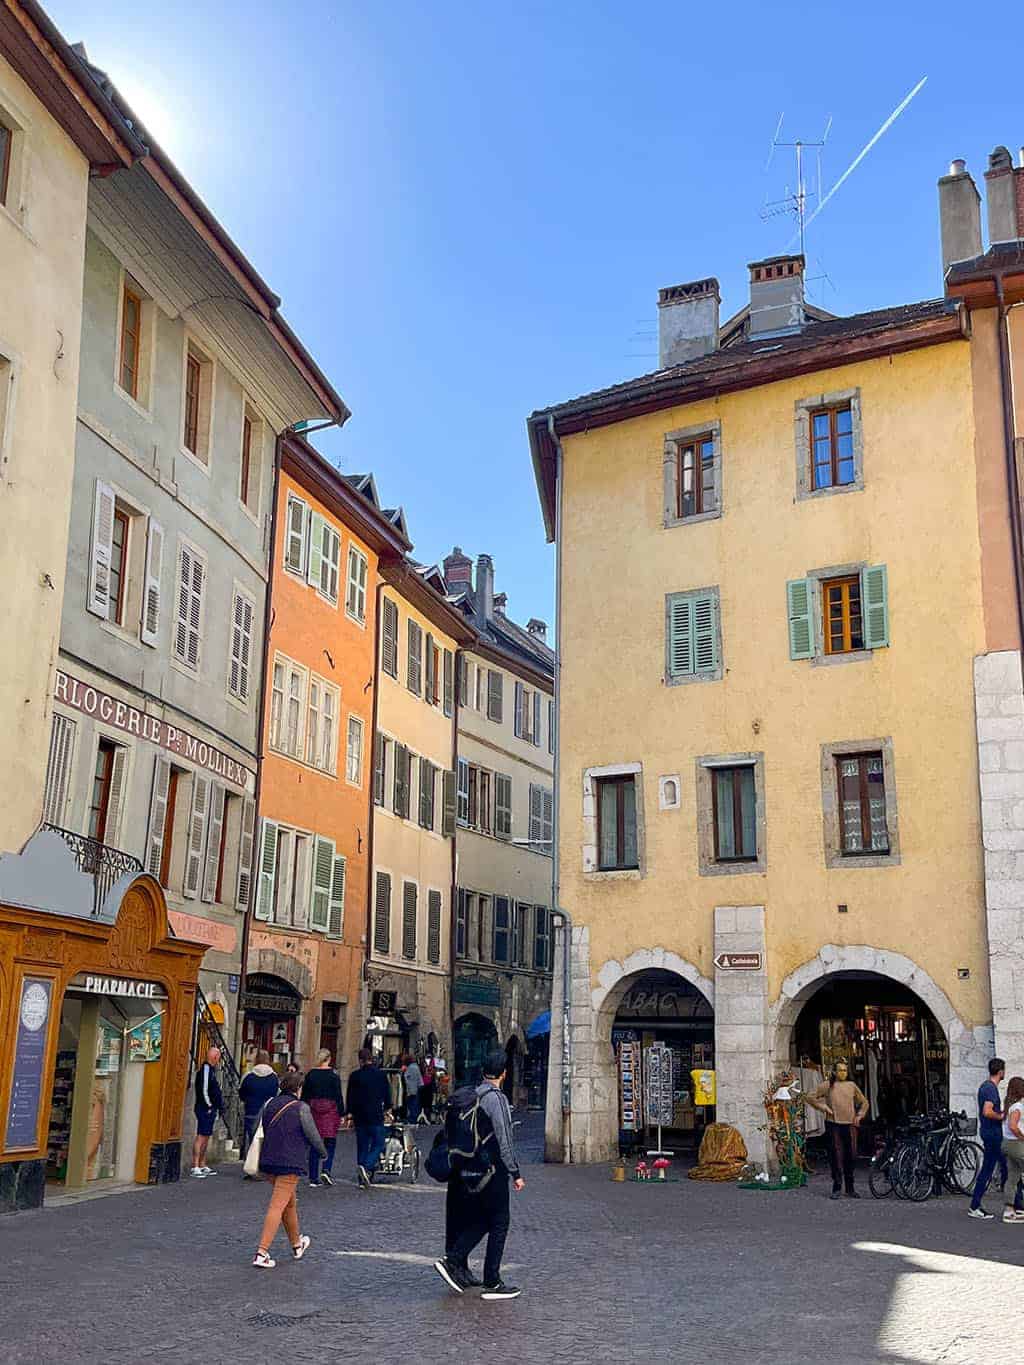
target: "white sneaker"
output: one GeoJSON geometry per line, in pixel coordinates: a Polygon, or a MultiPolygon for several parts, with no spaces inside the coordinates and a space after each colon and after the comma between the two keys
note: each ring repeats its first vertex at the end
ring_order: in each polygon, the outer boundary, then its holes
{"type": "Polygon", "coordinates": [[[193,1178],[197,1178],[201,1179],[206,1178],[207,1172],[203,1168],[193,1167],[190,1171],[190,1176],[193,1178]]]}
{"type": "Polygon", "coordinates": [[[981,1220],[990,1220],[995,1216],[980,1207],[976,1209],[970,1207],[967,1212],[969,1217],[981,1220]]]}
{"type": "Polygon", "coordinates": [[[208,1177],[217,1174],[216,1170],[208,1166],[204,1165],[200,1169],[203,1175],[208,1177]]]}
{"type": "Polygon", "coordinates": [[[276,1262],[266,1251],[258,1250],[252,1261],[253,1266],[259,1268],[275,1268],[276,1262]]]}
{"type": "Polygon", "coordinates": [[[312,1239],[307,1235],[302,1235],[297,1245],[293,1246],[292,1251],[294,1260],[301,1260],[309,1247],[312,1239]]]}

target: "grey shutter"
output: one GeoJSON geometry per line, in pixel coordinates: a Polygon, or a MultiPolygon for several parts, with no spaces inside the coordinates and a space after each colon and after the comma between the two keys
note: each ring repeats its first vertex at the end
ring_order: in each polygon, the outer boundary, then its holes
{"type": "Polygon", "coordinates": [[[384,596],[382,604],[383,619],[382,624],[382,669],[392,677],[397,678],[398,672],[398,628],[399,622],[397,605],[390,599],[384,596]]]}
{"type": "Polygon", "coordinates": [[[105,842],[116,847],[119,843],[120,825],[121,814],[124,802],[127,765],[130,751],[128,747],[119,745],[115,749],[112,761],[106,824],[105,842]]]}
{"type": "Polygon", "coordinates": [[[185,897],[193,899],[198,896],[201,882],[210,800],[210,779],[198,773],[192,773],[192,800],[189,820],[183,893],[185,897]]]}
{"type": "Polygon", "coordinates": [[[866,567],[861,573],[861,584],[865,647],[871,649],[889,646],[889,623],[887,581],[887,570],[885,565],[866,567]]]}
{"type": "Polygon", "coordinates": [[[525,730],[525,692],[524,685],[517,680],[514,686],[514,734],[518,737],[523,737],[525,730]]]}
{"type": "Polygon", "coordinates": [[[541,839],[543,822],[543,788],[531,783],[530,790],[529,819],[529,841],[534,844],[541,839]]]}
{"type": "Polygon", "coordinates": [[[296,497],[289,495],[286,534],[286,545],[285,562],[288,569],[297,574],[303,575],[305,571],[306,521],[307,508],[304,502],[296,497]]]}
{"type": "Polygon", "coordinates": [[[324,556],[324,533],[326,524],[322,516],[314,512],[310,516],[309,543],[309,554],[306,578],[308,583],[318,589],[322,589],[321,579],[324,556]]]}
{"type": "Polygon", "coordinates": [[[422,828],[433,830],[433,815],[435,770],[433,764],[423,757],[419,759],[419,823],[422,828]]]}
{"type": "Polygon", "coordinates": [[[343,935],[345,890],[346,886],[346,857],[336,854],[333,861],[329,909],[328,937],[340,939],[343,935]]]}
{"type": "Polygon", "coordinates": [[[535,746],[539,747],[541,743],[541,694],[536,690],[533,695],[533,708],[532,741],[535,746]]]}
{"type": "Polygon", "coordinates": [[[374,805],[383,806],[385,797],[386,748],[386,741],[378,730],[374,737],[374,764],[373,795],[374,805]]]}
{"type": "Polygon", "coordinates": [[[542,789],[541,828],[541,838],[543,845],[542,851],[549,855],[553,855],[553,792],[548,789],[542,789]]]}
{"type": "Polygon", "coordinates": [[[440,960],[442,896],[439,890],[428,890],[427,956],[428,960],[431,964],[439,964],[440,960]]]}
{"type": "Polygon", "coordinates": [[[811,584],[809,579],[789,580],[786,587],[790,659],[808,659],[814,656],[814,641],[811,618],[812,608],[811,584]]]}
{"type": "Polygon", "coordinates": [[[422,632],[419,624],[410,619],[408,623],[407,636],[408,649],[407,670],[407,688],[419,697],[422,689],[422,632]]]}
{"type": "Polygon", "coordinates": [[[254,914],[257,919],[270,921],[273,916],[277,857],[278,827],[275,821],[263,818],[261,830],[258,876],[258,889],[254,914]]]}
{"type": "Polygon", "coordinates": [[[65,823],[77,726],[75,721],[54,712],[52,719],[50,743],[45,783],[42,819],[46,823],[62,827],[65,823]]]}
{"type": "Polygon", "coordinates": [[[512,828],[512,780],[510,775],[495,773],[495,820],[494,831],[497,836],[506,838],[511,836],[512,828]]]}
{"type": "Polygon", "coordinates": [[[335,852],[335,845],[333,841],[317,835],[314,842],[314,851],[311,887],[309,923],[313,929],[328,930],[330,917],[330,903],[335,852]]]}
{"type": "Polygon", "coordinates": [[[443,772],[442,811],[442,834],[445,838],[454,836],[456,827],[456,775],[454,771],[448,770],[443,772]]]}
{"type": "Polygon", "coordinates": [[[694,672],[699,675],[713,673],[718,666],[717,623],[717,600],[713,593],[697,595],[694,599],[694,642],[693,646],[694,672]]]}
{"type": "Polygon", "coordinates": [[[457,822],[464,825],[469,823],[469,765],[466,760],[457,759],[457,780],[456,813],[457,822]]]}
{"type": "Polygon", "coordinates": [[[161,597],[161,583],[163,552],[165,533],[160,524],[151,517],[148,519],[144,593],[140,636],[143,643],[152,646],[158,645],[161,597]]]}
{"type": "Polygon", "coordinates": [[[404,746],[396,743],[395,748],[394,773],[393,808],[395,814],[408,819],[410,802],[410,794],[411,756],[410,751],[404,746]]]}
{"type": "Polygon", "coordinates": [[[155,761],[147,843],[146,869],[154,878],[159,878],[163,852],[163,846],[171,771],[170,761],[158,756],[155,761]]]}
{"type": "Polygon", "coordinates": [[[443,653],[443,712],[445,716],[452,716],[454,709],[454,656],[452,651],[445,649],[443,653]]]}
{"type": "Polygon", "coordinates": [[[506,965],[509,963],[510,933],[510,899],[506,896],[494,896],[493,903],[492,954],[494,963],[506,965]]]}
{"type": "Polygon", "coordinates": [[[670,678],[690,677],[694,672],[693,657],[693,642],[694,636],[693,609],[694,601],[691,597],[679,595],[670,597],[668,603],[667,673],[670,678]]]}
{"type": "Polygon", "coordinates": [[[377,871],[375,882],[374,927],[374,951],[383,955],[390,954],[391,880],[389,873],[377,871]]]}
{"type": "Polygon", "coordinates": [[[555,751],[556,733],[556,716],[554,699],[548,701],[548,752],[553,755],[555,751]]]}
{"type": "Polygon", "coordinates": [[[457,669],[458,673],[458,697],[460,706],[467,706],[469,702],[469,660],[465,655],[460,653],[458,657],[457,669]]]}
{"type": "Polygon", "coordinates": [[[414,960],[416,956],[417,944],[417,916],[418,888],[415,882],[404,881],[403,886],[402,915],[402,956],[407,959],[414,960]]]}
{"type": "Polygon", "coordinates": [[[240,593],[235,593],[233,601],[229,669],[229,691],[243,702],[248,700],[250,690],[252,630],[254,613],[252,603],[240,593]]]}
{"type": "Polygon", "coordinates": [[[255,800],[248,796],[243,799],[242,809],[238,867],[235,904],[236,909],[244,913],[248,910],[251,890],[255,827],[255,800]]]}
{"type": "Polygon", "coordinates": [[[437,691],[436,662],[434,639],[431,633],[427,633],[425,644],[425,672],[426,678],[424,690],[424,698],[428,704],[434,704],[437,691]]]}
{"type": "Polygon", "coordinates": [[[204,902],[211,903],[215,902],[220,862],[226,794],[225,788],[219,784],[213,783],[210,802],[209,829],[201,898],[204,902]]]}
{"type": "Polygon", "coordinates": [[[501,723],[503,714],[503,673],[493,670],[488,670],[487,683],[487,715],[490,720],[501,723]]]}
{"type": "Polygon", "coordinates": [[[87,596],[87,611],[106,620],[109,610],[109,582],[112,557],[115,503],[115,495],[112,487],[97,480],[94,499],[90,565],[87,596]]]}

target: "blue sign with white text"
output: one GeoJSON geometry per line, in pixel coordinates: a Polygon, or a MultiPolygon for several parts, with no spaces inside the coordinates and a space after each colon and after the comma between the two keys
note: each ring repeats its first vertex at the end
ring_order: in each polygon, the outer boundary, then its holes
{"type": "Polygon", "coordinates": [[[42,1078],[46,1052],[53,983],[51,979],[25,976],[22,981],[12,1085],[7,1121],[5,1149],[34,1149],[37,1145],[38,1122],[42,1091],[42,1078]]]}

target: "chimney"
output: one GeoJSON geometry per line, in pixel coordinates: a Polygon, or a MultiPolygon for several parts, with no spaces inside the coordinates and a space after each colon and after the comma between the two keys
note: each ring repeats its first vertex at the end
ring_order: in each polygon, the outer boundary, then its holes
{"type": "Polygon", "coordinates": [[[718,279],[710,278],[659,290],[659,369],[669,368],[717,350],[718,346],[720,297],[718,279]]]}
{"type": "Polygon", "coordinates": [[[989,158],[989,170],[985,172],[989,245],[1016,240],[1024,236],[1024,169],[1013,166],[1011,155],[1006,147],[1000,146],[994,149],[989,158]]]}
{"type": "Polygon", "coordinates": [[[442,562],[445,579],[449,589],[456,589],[460,587],[472,588],[472,560],[464,554],[460,547],[455,546],[450,554],[442,562]]]}
{"type": "Polygon", "coordinates": [[[804,280],[805,258],[801,255],[786,255],[750,263],[750,308],[748,336],[750,340],[768,336],[786,335],[799,331],[805,323],[804,302],[804,280]]]}
{"type": "Polygon", "coordinates": [[[530,635],[542,642],[546,643],[546,633],[547,627],[545,622],[537,618],[531,618],[527,624],[527,630],[530,635]]]}
{"type": "Polygon", "coordinates": [[[491,555],[481,554],[477,558],[475,604],[477,624],[482,628],[492,619],[494,610],[494,570],[491,555]]]}
{"type": "Polygon", "coordinates": [[[943,275],[954,262],[972,259],[982,253],[980,206],[980,195],[963,159],[954,159],[950,165],[949,173],[938,180],[941,248],[943,275]]]}

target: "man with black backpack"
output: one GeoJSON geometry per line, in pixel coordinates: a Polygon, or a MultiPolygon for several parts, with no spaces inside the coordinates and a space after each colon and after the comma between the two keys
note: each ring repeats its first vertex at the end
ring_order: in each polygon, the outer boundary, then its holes
{"type": "Polygon", "coordinates": [[[450,1165],[446,1214],[446,1254],[434,1267],[453,1291],[462,1295],[467,1288],[481,1287],[481,1297],[490,1301],[517,1298],[522,1290],[501,1280],[501,1262],[510,1222],[510,1187],[519,1193],[524,1187],[515,1151],[510,1106],[501,1086],[506,1071],[505,1053],[498,1048],[488,1055],[483,1068],[483,1082],[474,1089],[464,1088],[455,1093],[449,1103],[444,1129],[450,1165]],[[469,1270],[468,1258],[485,1235],[487,1241],[482,1283],[469,1270]]]}

